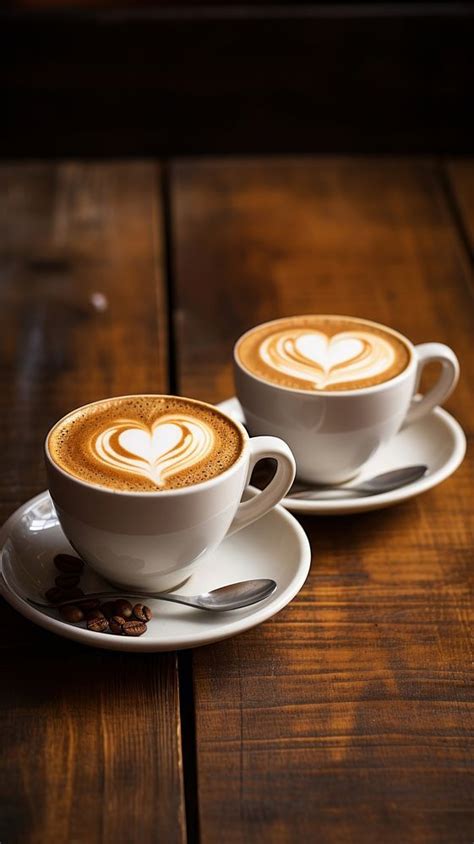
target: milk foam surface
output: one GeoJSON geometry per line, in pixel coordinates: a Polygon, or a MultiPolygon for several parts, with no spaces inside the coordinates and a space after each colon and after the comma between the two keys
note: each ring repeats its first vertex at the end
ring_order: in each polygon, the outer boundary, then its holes
{"type": "Polygon", "coordinates": [[[142,492],[180,488],[204,481],[221,474],[235,462],[242,452],[243,440],[241,432],[232,422],[207,405],[175,397],[149,396],[131,396],[99,402],[73,412],[55,426],[48,437],[49,451],[54,462],[67,472],[84,481],[111,489],[142,492]]]}
{"type": "Polygon", "coordinates": [[[405,369],[410,359],[408,347],[396,334],[376,324],[347,317],[315,316],[290,317],[259,326],[241,339],[237,347],[237,357],[244,367],[259,377],[285,387],[314,391],[329,391],[359,389],[381,383],[394,377],[405,369]]]}

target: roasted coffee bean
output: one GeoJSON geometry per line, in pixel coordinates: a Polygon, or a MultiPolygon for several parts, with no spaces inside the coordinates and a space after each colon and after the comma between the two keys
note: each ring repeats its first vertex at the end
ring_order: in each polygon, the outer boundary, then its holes
{"type": "Polygon", "coordinates": [[[152,612],[150,608],[146,605],[138,603],[133,607],[133,614],[138,621],[146,622],[150,621],[152,616],[152,612]]]}
{"type": "Polygon", "coordinates": [[[65,621],[73,623],[78,623],[84,619],[84,614],[83,610],[79,607],[71,604],[67,604],[59,608],[60,615],[65,621]]]}
{"type": "Polygon", "coordinates": [[[110,618],[115,614],[115,601],[108,601],[100,605],[100,608],[106,618],[110,618]]]}
{"type": "Polygon", "coordinates": [[[66,589],[70,589],[76,587],[79,583],[81,577],[77,574],[59,574],[55,579],[55,583],[58,587],[66,589]]]}
{"type": "Polygon", "coordinates": [[[80,558],[67,554],[57,554],[54,559],[54,563],[57,569],[66,574],[74,573],[78,574],[83,571],[84,563],[80,558]]]}
{"type": "Polygon", "coordinates": [[[45,598],[50,602],[56,604],[60,603],[60,602],[68,599],[65,596],[65,591],[59,587],[55,586],[47,590],[45,594],[45,598]]]}
{"type": "Polygon", "coordinates": [[[78,601],[77,604],[84,612],[91,610],[96,609],[100,607],[100,603],[99,599],[93,598],[87,598],[84,600],[78,601]]]}
{"type": "Polygon", "coordinates": [[[82,589],[78,587],[74,587],[69,589],[63,589],[63,596],[62,600],[66,601],[78,599],[84,597],[84,593],[82,589]]]}
{"type": "Polygon", "coordinates": [[[131,621],[126,621],[122,627],[122,631],[124,635],[137,637],[142,635],[147,631],[147,626],[144,622],[137,620],[129,620],[131,621]]]}
{"type": "Polygon", "coordinates": [[[133,610],[132,605],[128,600],[124,599],[119,599],[115,601],[114,608],[114,614],[122,617],[128,620],[132,615],[133,610]]]}
{"type": "Polygon", "coordinates": [[[98,618],[100,619],[105,617],[100,608],[93,608],[86,612],[86,619],[88,620],[92,620],[98,618]]]}
{"type": "Polygon", "coordinates": [[[105,632],[108,628],[109,625],[107,620],[102,614],[102,617],[95,617],[87,620],[87,627],[90,631],[95,632],[105,632]]]}
{"type": "Polygon", "coordinates": [[[124,618],[116,615],[113,615],[109,620],[109,625],[110,631],[114,634],[118,635],[122,635],[123,629],[124,624],[126,623],[124,618]]]}

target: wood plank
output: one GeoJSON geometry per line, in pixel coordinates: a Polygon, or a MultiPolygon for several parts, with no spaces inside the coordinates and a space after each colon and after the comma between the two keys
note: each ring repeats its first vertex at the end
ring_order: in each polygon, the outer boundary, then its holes
{"type": "MultiPolygon", "coordinates": [[[[353,841],[422,844],[468,840],[472,816],[469,735],[471,649],[468,628],[473,526],[471,500],[474,465],[470,457],[452,479],[420,497],[394,508],[353,517],[301,519],[315,551],[311,573],[300,595],[272,621],[235,639],[194,652],[198,779],[202,837],[207,843],[219,842],[224,828],[227,842],[353,841]]],[[[461,360],[463,378],[447,406],[473,436],[474,366],[471,350],[474,327],[469,265],[444,198],[437,166],[429,160],[297,159],[177,161],[172,172],[177,287],[176,314],[180,387],[183,393],[218,402],[232,394],[230,354],[235,337],[254,323],[283,315],[312,312],[356,314],[393,325],[417,342],[436,339],[453,345],[461,360]]]]}
{"type": "Polygon", "coordinates": [[[474,259],[474,160],[471,158],[461,158],[447,162],[447,171],[453,193],[457,202],[463,225],[463,229],[467,236],[472,254],[474,259]]]}
{"type": "MultiPolygon", "coordinates": [[[[167,389],[166,326],[160,208],[157,201],[159,172],[155,164],[137,162],[108,164],[69,162],[46,164],[2,165],[0,172],[2,218],[0,248],[0,292],[2,315],[0,378],[1,435],[4,448],[0,486],[0,510],[2,522],[19,504],[46,486],[41,445],[50,424],[71,408],[106,395],[167,389]]],[[[0,787],[2,792],[1,840],[9,841],[183,841],[185,837],[177,675],[175,655],[128,655],[83,648],[39,630],[2,604],[2,666],[0,787]]]]}

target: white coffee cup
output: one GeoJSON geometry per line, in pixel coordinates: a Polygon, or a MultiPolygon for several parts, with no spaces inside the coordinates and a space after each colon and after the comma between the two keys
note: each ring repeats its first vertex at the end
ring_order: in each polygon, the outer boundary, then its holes
{"type": "MultiPolygon", "coordinates": [[[[459,363],[453,351],[444,344],[432,342],[415,346],[406,338],[392,329],[387,329],[405,344],[409,352],[409,363],[399,375],[379,384],[360,389],[329,391],[312,391],[283,387],[265,380],[252,373],[241,364],[236,351],[238,345],[254,328],[240,337],[234,348],[234,372],[237,395],[243,409],[247,426],[252,435],[275,435],[288,443],[296,459],[298,478],[313,483],[340,483],[350,480],[379,448],[393,437],[402,426],[419,420],[444,401],[454,388],[459,374],[459,363]],[[437,381],[423,397],[416,394],[424,365],[434,361],[441,364],[441,371],[437,381]]],[[[366,324],[379,325],[365,320],[366,324]]]]}
{"type": "Polygon", "coordinates": [[[133,492],[108,489],[88,483],[73,476],[57,465],[50,454],[47,437],[45,447],[46,466],[49,490],[63,531],[76,552],[101,575],[115,584],[142,592],[163,591],[175,588],[189,577],[205,553],[215,550],[223,539],[262,517],[283,498],[294,480],[296,463],[286,443],[274,437],[266,436],[250,439],[244,428],[238,424],[243,438],[243,449],[237,460],[225,471],[209,480],[182,488],[152,492],[133,492]],[[277,462],[276,474],[264,490],[245,502],[240,501],[255,464],[263,458],[274,458],[277,462]]]}

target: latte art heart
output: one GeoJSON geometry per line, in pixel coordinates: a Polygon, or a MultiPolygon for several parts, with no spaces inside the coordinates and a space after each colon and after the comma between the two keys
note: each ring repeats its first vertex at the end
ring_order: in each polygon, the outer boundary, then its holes
{"type": "Polygon", "coordinates": [[[107,490],[130,493],[163,492],[191,487],[212,480],[231,468],[241,455],[245,444],[245,439],[239,426],[211,405],[184,397],[153,394],[137,394],[101,400],[74,410],[58,422],[48,436],[47,447],[53,462],[68,474],[84,482],[107,490]]]}
{"type": "Polygon", "coordinates": [[[340,332],[329,338],[323,331],[303,329],[290,329],[277,332],[269,336],[260,344],[259,353],[262,361],[270,368],[289,377],[311,383],[313,389],[323,389],[329,385],[371,379],[389,370],[395,359],[393,346],[383,337],[373,333],[356,330],[340,332]]]}
{"type": "MultiPolygon", "coordinates": [[[[322,334],[313,333],[300,335],[294,342],[294,353],[300,357],[301,361],[309,361],[326,373],[330,373],[338,366],[344,365],[358,357],[364,352],[364,342],[358,338],[339,336],[328,338],[322,334]]],[[[289,340],[285,343],[290,354],[293,340],[289,340]]]]}
{"type": "Polygon", "coordinates": [[[111,426],[98,434],[93,444],[93,449],[96,459],[116,470],[142,476],[153,482],[158,488],[163,487],[167,479],[173,475],[190,469],[209,455],[214,447],[214,432],[203,420],[174,413],[162,416],[151,428],[137,421],[118,420],[111,426]]]}

